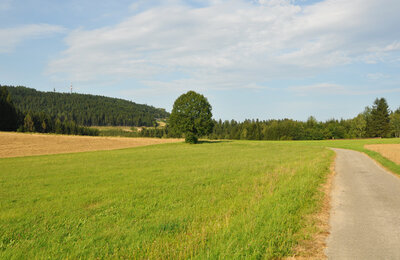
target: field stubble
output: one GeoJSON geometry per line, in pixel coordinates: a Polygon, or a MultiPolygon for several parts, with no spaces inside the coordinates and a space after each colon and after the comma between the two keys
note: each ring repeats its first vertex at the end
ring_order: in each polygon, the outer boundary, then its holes
{"type": "Polygon", "coordinates": [[[68,153],[103,150],[110,150],[157,144],[183,141],[180,139],[168,139],[146,138],[130,138],[108,137],[76,136],[44,134],[37,134],[6,132],[0,132],[0,158],[24,156],[40,155],[51,154],[68,153]]]}
{"type": "Polygon", "coordinates": [[[365,148],[379,153],[383,156],[392,161],[400,165],[400,144],[376,144],[372,145],[365,145],[365,148]]]}

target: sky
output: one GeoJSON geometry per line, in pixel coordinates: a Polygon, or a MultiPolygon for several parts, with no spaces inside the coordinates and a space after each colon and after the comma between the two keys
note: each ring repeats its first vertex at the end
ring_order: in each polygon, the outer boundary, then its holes
{"type": "Polygon", "coordinates": [[[261,120],[291,118],[297,120],[305,120],[311,115],[322,121],[334,118],[352,118],[372,104],[375,98],[385,97],[392,110],[400,108],[400,0],[221,0],[114,0],[73,0],[65,1],[43,0],[0,0],[0,85],[20,85],[44,91],[68,92],[72,83],[74,92],[116,97],[171,110],[176,97],[192,89],[206,96],[212,106],[214,119],[231,120],[257,119],[261,120]]]}

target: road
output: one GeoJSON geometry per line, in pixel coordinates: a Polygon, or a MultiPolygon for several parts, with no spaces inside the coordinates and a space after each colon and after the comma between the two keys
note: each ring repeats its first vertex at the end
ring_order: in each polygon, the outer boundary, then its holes
{"type": "Polygon", "coordinates": [[[333,149],[337,154],[335,170],[336,174],[333,185],[332,196],[332,204],[330,220],[331,232],[327,240],[327,244],[326,253],[329,259],[400,259],[400,178],[388,172],[379,166],[371,159],[367,156],[361,153],[355,151],[340,149],[333,149]]]}

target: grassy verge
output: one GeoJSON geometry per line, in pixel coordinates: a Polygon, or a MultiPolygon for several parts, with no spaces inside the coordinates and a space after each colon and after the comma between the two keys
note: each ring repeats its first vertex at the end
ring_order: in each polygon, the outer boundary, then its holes
{"type": "Polygon", "coordinates": [[[205,143],[200,145],[168,144],[123,150],[18,158],[0,159],[0,258],[101,258],[105,257],[138,258],[275,258],[289,256],[299,241],[310,238],[303,228],[308,224],[305,216],[319,211],[323,195],[319,188],[325,181],[334,153],[318,145],[264,142],[237,141],[233,142],[205,143]]]}

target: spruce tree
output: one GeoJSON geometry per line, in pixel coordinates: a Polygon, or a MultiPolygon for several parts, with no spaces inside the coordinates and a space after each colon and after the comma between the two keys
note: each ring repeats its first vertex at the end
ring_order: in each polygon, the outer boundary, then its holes
{"type": "Polygon", "coordinates": [[[370,116],[367,121],[368,136],[373,137],[386,137],[389,135],[390,131],[390,117],[388,105],[385,99],[383,98],[378,99],[378,97],[375,101],[373,106],[371,110],[370,116]]]}

